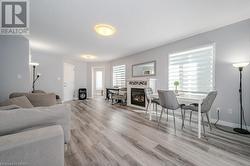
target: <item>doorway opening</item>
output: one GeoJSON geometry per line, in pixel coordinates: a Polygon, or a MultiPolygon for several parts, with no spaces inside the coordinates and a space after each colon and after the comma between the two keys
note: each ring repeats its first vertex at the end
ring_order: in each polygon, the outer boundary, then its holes
{"type": "Polygon", "coordinates": [[[104,96],[105,78],[105,72],[104,67],[93,67],[92,70],[92,97],[97,97],[104,96]]]}

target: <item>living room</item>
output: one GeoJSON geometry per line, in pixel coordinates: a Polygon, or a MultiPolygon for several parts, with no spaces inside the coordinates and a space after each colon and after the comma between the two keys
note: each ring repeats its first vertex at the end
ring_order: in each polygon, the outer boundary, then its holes
{"type": "Polygon", "coordinates": [[[20,0],[15,3],[8,0],[1,1],[0,66],[0,165],[49,165],[53,166],[98,165],[250,165],[250,64],[250,2],[246,0],[195,1],[173,0],[161,1],[95,1],[60,1],[50,0],[36,1],[20,0]],[[19,25],[25,22],[25,26],[19,25]]]}

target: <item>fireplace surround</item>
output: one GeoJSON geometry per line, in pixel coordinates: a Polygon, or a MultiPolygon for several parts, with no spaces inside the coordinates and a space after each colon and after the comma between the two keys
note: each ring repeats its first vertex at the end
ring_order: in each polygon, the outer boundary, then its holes
{"type": "Polygon", "coordinates": [[[156,79],[148,78],[133,78],[127,80],[127,105],[133,107],[140,109],[145,109],[147,102],[145,98],[144,88],[151,87],[154,91],[155,94],[156,85],[156,79]]]}
{"type": "Polygon", "coordinates": [[[131,104],[142,107],[145,107],[146,103],[145,98],[145,93],[143,88],[131,88],[131,104]]]}

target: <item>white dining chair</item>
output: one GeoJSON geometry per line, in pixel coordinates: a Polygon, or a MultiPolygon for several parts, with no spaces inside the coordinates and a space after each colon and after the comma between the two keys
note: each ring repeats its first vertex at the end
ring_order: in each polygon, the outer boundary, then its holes
{"type": "MultiPolygon", "coordinates": [[[[208,113],[211,109],[211,107],[217,95],[217,91],[213,91],[209,92],[205,99],[203,101],[201,105],[201,113],[203,128],[204,134],[205,136],[205,128],[204,123],[203,114],[206,114],[207,120],[211,131],[212,129],[212,128],[209,118],[208,113]]],[[[190,110],[191,111],[190,114],[190,123],[191,125],[192,112],[195,111],[193,112],[198,112],[198,104],[194,103],[195,104],[188,105],[183,107],[184,113],[183,112],[183,117],[182,128],[184,127],[185,119],[185,112],[186,110],[190,110]]]]}
{"type": "Polygon", "coordinates": [[[153,92],[152,88],[148,87],[149,88],[145,88],[144,91],[147,102],[146,111],[146,116],[149,108],[150,108],[151,104],[153,104],[153,111],[155,107],[156,113],[156,119],[158,119],[157,117],[158,111],[157,113],[158,108],[157,110],[157,105],[160,105],[160,103],[159,99],[155,98],[154,99],[151,95],[153,94],[153,92]]]}

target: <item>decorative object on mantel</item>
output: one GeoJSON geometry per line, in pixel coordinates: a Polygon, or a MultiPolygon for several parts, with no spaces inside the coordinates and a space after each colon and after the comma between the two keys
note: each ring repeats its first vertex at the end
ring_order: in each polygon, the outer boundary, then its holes
{"type": "Polygon", "coordinates": [[[136,80],[134,81],[130,81],[128,82],[130,86],[131,85],[145,85],[146,86],[147,85],[147,81],[139,81],[141,80],[137,81],[136,80]]]}
{"type": "Polygon", "coordinates": [[[175,88],[175,93],[178,94],[178,87],[180,83],[178,82],[180,81],[176,81],[174,82],[175,88]]]}
{"type": "Polygon", "coordinates": [[[132,65],[132,76],[135,77],[153,76],[157,75],[156,74],[156,61],[152,61],[148,62],[137,64],[132,65]]]}
{"type": "Polygon", "coordinates": [[[250,133],[247,129],[243,129],[243,121],[245,121],[244,116],[245,118],[244,113],[243,103],[242,88],[242,74],[243,68],[247,66],[249,63],[250,62],[245,62],[243,63],[237,63],[233,64],[233,66],[239,69],[240,75],[239,96],[240,94],[240,128],[234,128],[234,131],[239,133],[242,134],[250,134],[250,133]]]}
{"type": "Polygon", "coordinates": [[[33,66],[33,75],[32,88],[32,92],[35,92],[35,84],[38,79],[39,79],[40,75],[36,73],[36,67],[39,66],[39,63],[33,62],[31,62],[30,65],[33,66]]]}

